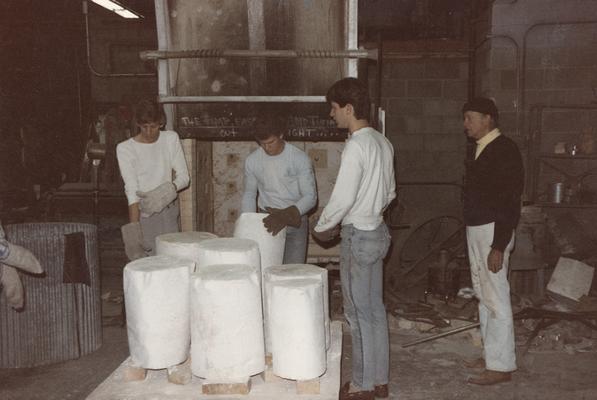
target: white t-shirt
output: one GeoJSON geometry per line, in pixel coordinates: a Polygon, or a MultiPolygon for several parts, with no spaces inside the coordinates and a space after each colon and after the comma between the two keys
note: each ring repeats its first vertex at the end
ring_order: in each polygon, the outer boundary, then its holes
{"type": "Polygon", "coordinates": [[[188,186],[190,179],[181,144],[177,133],[173,131],[160,131],[157,141],[153,143],[140,143],[131,138],[118,144],[116,150],[120,171],[124,181],[125,191],[129,205],[139,202],[137,191],[149,191],[166,182],[173,182],[179,191],[188,186]]]}
{"type": "Polygon", "coordinates": [[[341,222],[342,225],[353,224],[355,228],[362,230],[369,231],[376,229],[383,220],[383,211],[396,196],[393,158],[394,154],[393,148],[388,139],[371,127],[366,127],[353,132],[347,141],[341,157],[341,163],[336,182],[328,204],[324,208],[314,231],[322,232],[332,228],[341,222]]]}

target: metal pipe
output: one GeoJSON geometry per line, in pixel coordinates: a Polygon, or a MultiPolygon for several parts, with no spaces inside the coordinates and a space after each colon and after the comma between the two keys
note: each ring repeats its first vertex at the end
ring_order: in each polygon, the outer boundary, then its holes
{"type": "Polygon", "coordinates": [[[287,102],[310,103],[325,103],[326,99],[325,96],[160,96],[159,101],[161,103],[210,103],[233,102],[237,102],[241,103],[248,102],[255,102],[268,103],[277,102],[282,103],[287,102]]]}
{"type": "MultiPolygon", "coordinates": [[[[249,49],[265,50],[265,45],[266,39],[264,17],[264,0],[247,0],[247,13],[249,40],[249,49]]],[[[249,83],[250,89],[249,91],[251,95],[256,95],[263,92],[264,85],[267,79],[266,74],[266,63],[262,60],[249,60],[249,83]]]]}
{"type": "Polygon", "coordinates": [[[468,48],[469,46],[468,55],[468,74],[467,91],[467,95],[468,99],[472,99],[474,97],[475,87],[474,78],[475,80],[475,49],[477,49],[473,46],[475,39],[475,24],[477,19],[470,22],[469,29],[469,37],[468,48]]]}
{"type": "MultiPolygon", "coordinates": [[[[374,113],[374,127],[379,128],[379,110],[382,106],[381,101],[382,103],[383,73],[383,40],[381,32],[379,32],[377,44],[379,53],[379,58],[377,62],[376,83],[376,100],[377,106],[374,113]]],[[[384,120],[384,131],[385,129],[385,122],[384,120]]]]}
{"type": "Polygon", "coordinates": [[[152,50],[139,52],[142,60],[168,59],[205,58],[366,58],[376,60],[378,54],[377,49],[355,50],[273,50],[251,49],[199,49],[195,50],[176,50],[168,51],[152,50]]]}
{"type": "Polygon", "coordinates": [[[82,5],[82,9],[85,19],[85,29],[86,51],[86,55],[88,68],[92,74],[98,77],[106,78],[123,77],[154,77],[157,75],[154,73],[111,73],[107,74],[98,72],[92,65],[90,47],[89,22],[87,1],[83,0],[82,5]]]}
{"type": "Polygon", "coordinates": [[[474,323],[457,328],[441,333],[406,343],[400,347],[405,348],[415,345],[433,340],[461,332],[474,328],[479,327],[481,323],[474,323]]]}

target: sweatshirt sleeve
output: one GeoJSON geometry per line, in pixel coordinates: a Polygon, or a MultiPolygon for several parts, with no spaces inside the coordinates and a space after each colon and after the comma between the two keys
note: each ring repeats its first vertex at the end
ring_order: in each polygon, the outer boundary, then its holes
{"type": "Polygon", "coordinates": [[[116,150],[120,172],[124,182],[124,190],[129,205],[136,203],[140,200],[135,193],[139,190],[139,186],[137,176],[135,172],[135,162],[133,154],[126,141],[122,143],[118,144],[116,150]]]}
{"type": "Polygon", "coordinates": [[[174,132],[175,139],[172,145],[172,165],[173,169],[175,172],[175,178],[173,182],[179,192],[189,186],[190,180],[189,174],[181,142],[176,132],[174,132]]]}
{"type": "Polygon", "coordinates": [[[520,216],[521,198],[524,185],[524,169],[520,153],[515,143],[511,142],[505,150],[500,160],[499,167],[495,181],[499,188],[495,223],[494,228],[494,237],[491,247],[495,249],[503,252],[507,246],[511,239],[513,231],[519,222],[520,216]]]}
{"type": "Polygon", "coordinates": [[[317,232],[322,232],[330,229],[341,223],[352,207],[356,199],[363,171],[362,164],[362,159],[358,145],[352,141],[348,141],[342,154],[340,167],[336,181],[329,202],[325,207],[314,229],[317,232]]]}
{"type": "Polygon", "coordinates": [[[301,215],[304,215],[308,212],[315,206],[317,199],[317,194],[314,173],[311,161],[306,154],[302,153],[297,162],[298,164],[298,181],[301,198],[297,201],[295,205],[298,209],[301,215]]]}

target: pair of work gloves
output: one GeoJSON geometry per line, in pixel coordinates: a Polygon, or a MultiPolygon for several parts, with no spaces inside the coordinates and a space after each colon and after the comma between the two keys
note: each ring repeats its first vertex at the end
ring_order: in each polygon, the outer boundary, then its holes
{"type": "MultiPolygon", "coordinates": [[[[296,206],[291,206],[284,209],[279,209],[268,207],[264,209],[270,214],[263,219],[263,223],[268,232],[275,236],[278,233],[285,227],[290,226],[297,228],[301,226],[301,217],[300,212],[296,206]]],[[[311,231],[312,235],[319,241],[324,242],[330,241],[337,237],[340,231],[340,227],[339,225],[322,232],[311,231]]]]}
{"type": "MultiPolygon", "coordinates": [[[[161,211],[176,199],[177,193],[175,185],[170,182],[165,182],[154,189],[146,192],[139,191],[135,194],[140,198],[139,204],[139,208],[142,214],[150,216],[161,211]]],[[[121,227],[122,235],[125,247],[125,252],[130,261],[145,257],[147,249],[143,245],[143,239],[140,222],[132,222],[121,227]]]]}
{"type": "Polygon", "coordinates": [[[17,269],[34,274],[39,274],[44,272],[43,268],[36,257],[28,250],[18,245],[8,242],[5,237],[2,227],[0,225],[0,285],[2,288],[2,292],[6,298],[8,304],[15,309],[19,309],[23,308],[24,302],[24,289],[17,269]]]}
{"type": "Polygon", "coordinates": [[[263,219],[263,223],[267,231],[274,236],[278,234],[283,229],[288,226],[291,226],[297,228],[301,226],[301,216],[300,212],[296,206],[292,206],[282,209],[267,207],[264,209],[270,214],[263,219]]]}

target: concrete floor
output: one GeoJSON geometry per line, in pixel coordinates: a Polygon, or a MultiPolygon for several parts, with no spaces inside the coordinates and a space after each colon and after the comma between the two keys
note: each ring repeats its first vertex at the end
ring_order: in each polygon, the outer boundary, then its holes
{"type": "MultiPolygon", "coordinates": [[[[393,320],[390,338],[391,344],[391,371],[390,394],[392,399],[411,400],[459,399],[508,400],[551,399],[597,399],[597,381],[594,377],[597,366],[597,346],[591,343],[597,340],[595,333],[583,331],[589,344],[581,349],[568,346],[535,346],[524,356],[518,358],[519,369],[513,376],[512,382],[491,387],[479,387],[466,384],[466,379],[470,372],[460,365],[460,359],[479,355],[478,336],[473,330],[404,349],[401,344],[430,335],[412,327],[408,329],[398,327],[397,321],[393,320]]],[[[100,236],[102,252],[102,293],[108,294],[103,302],[103,346],[97,351],[80,359],[42,367],[15,369],[0,369],[0,400],[45,400],[84,399],[129,355],[125,328],[121,326],[122,265],[123,253],[119,239],[118,225],[127,217],[122,216],[100,219],[100,236]]],[[[350,336],[345,328],[342,362],[342,381],[350,380],[350,336]]],[[[340,319],[340,294],[337,286],[330,281],[332,318],[340,319]]],[[[545,334],[536,340],[559,340],[562,336],[555,324],[550,334],[545,334]]],[[[569,323],[567,333],[581,332],[569,323]]],[[[523,325],[517,324],[517,335],[525,330],[523,325]]]]}
{"type": "MultiPolygon", "coordinates": [[[[597,366],[597,354],[593,352],[568,354],[563,351],[532,352],[519,359],[519,370],[513,376],[513,382],[485,388],[465,384],[469,372],[459,364],[462,357],[471,357],[480,350],[472,344],[470,335],[460,334],[404,349],[400,345],[423,335],[414,329],[391,333],[391,369],[390,398],[405,400],[455,399],[470,400],[476,399],[493,400],[571,399],[580,400],[597,399],[597,382],[594,378],[594,372],[597,366]]],[[[43,367],[10,370],[0,368],[0,400],[44,400],[85,399],[128,355],[126,330],[117,326],[106,326],[104,330],[104,344],[99,350],[83,358],[43,367]]],[[[350,336],[345,333],[343,355],[343,380],[350,380],[350,336]]]]}

